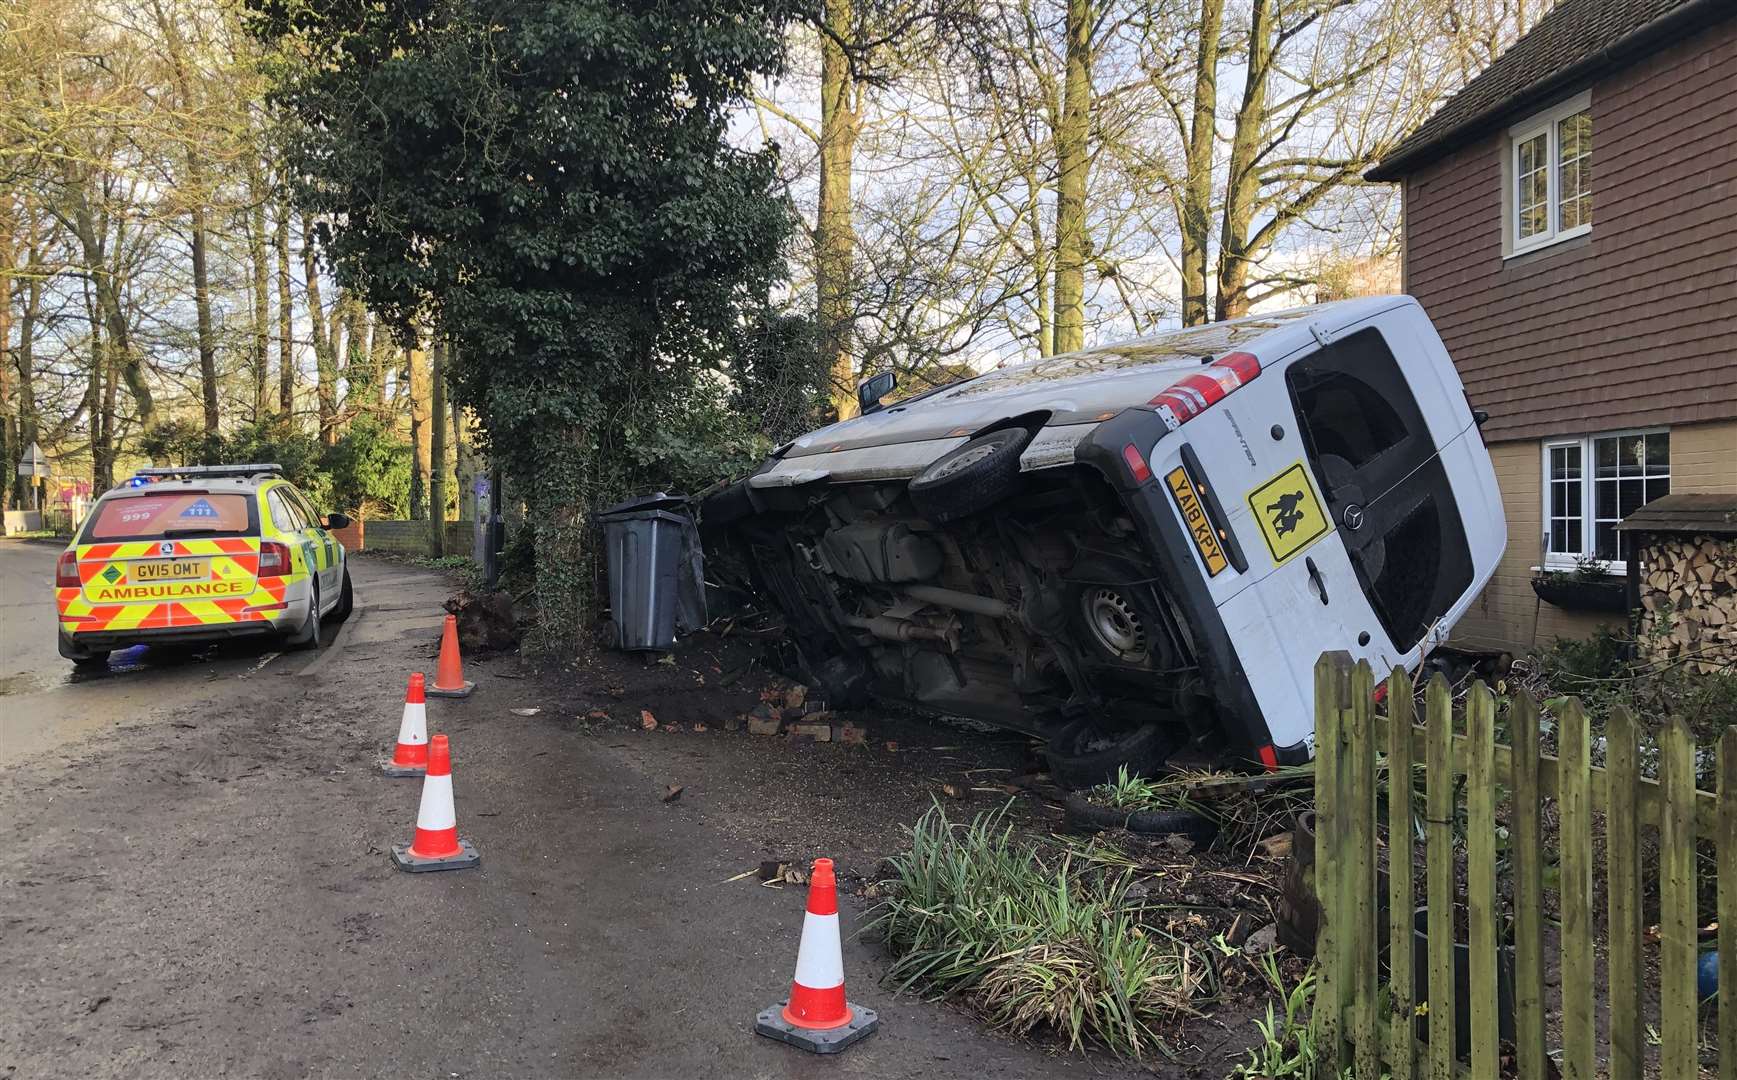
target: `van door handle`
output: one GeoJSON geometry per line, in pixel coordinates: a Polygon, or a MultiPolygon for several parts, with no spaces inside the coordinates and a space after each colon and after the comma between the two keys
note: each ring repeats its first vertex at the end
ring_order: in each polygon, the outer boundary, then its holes
{"type": "Polygon", "coordinates": [[[1322,603],[1326,605],[1329,599],[1323,576],[1311,557],[1306,557],[1305,562],[1310,581],[1318,592],[1322,603]]]}

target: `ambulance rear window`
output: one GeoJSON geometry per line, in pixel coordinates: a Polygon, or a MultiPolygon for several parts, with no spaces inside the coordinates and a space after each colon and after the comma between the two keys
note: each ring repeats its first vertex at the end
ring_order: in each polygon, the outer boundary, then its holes
{"type": "Polygon", "coordinates": [[[250,534],[258,530],[254,498],[248,494],[193,491],[145,493],[107,498],[98,503],[82,534],[82,542],[199,538],[250,534]]]}

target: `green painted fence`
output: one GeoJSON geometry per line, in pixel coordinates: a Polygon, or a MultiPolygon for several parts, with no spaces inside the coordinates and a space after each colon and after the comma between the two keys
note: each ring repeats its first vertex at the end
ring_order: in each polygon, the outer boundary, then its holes
{"type": "MultiPolygon", "coordinates": [[[[1315,1022],[1328,1076],[1349,1073],[1359,1080],[1500,1076],[1499,941],[1512,942],[1513,1068],[1523,1080],[1546,1080],[1552,1057],[1564,1080],[1639,1078],[1650,1063],[1644,1005],[1657,996],[1656,1075],[1674,1080],[1704,1076],[1698,1050],[1696,840],[1716,842],[1719,1003],[1737,1002],[1737,727],[1726,731],[1719,745],[1717,793],[1696,790],[1692,736],[1679,718],[1660,730],[1658,780],[1641,775],[1638,723],[1619,708],[1606,724],[1606,765],[1593,766],[1588,721],[1577,700],[1557,711],[1559,758],[1540,753],[1538,703],[1522,692],[1510,701],[1508,745],[1496,743],[1497,699],[1481,682],[1467,694],[1464,732],[1455,732],[1451,693],[1439,675],[1427,686],[1423,722],[1418,723],[1411,679],[1399,669],[1387,681],[1387,715],[1378,713],[1372,669],[1342,653],[1327,653],[1316,666],[1316,880],[1323,912],[1315,1022]],[[1456,1009],[1447,1001],[1416,1001],[1412,948],[1390,947],[1384,980],[1379,943],[1413,941],[1415,821],[1421,817],[1428,947],[1422,959],[1432,997],[1455,992],[1455,940],[1469,942],[1469,1064],[1456,1057],[1456,1009]],[[1561,1025],[1553,1033],[1545,998],[1545,810],[1553,802],[1556,814],[1560,934],[1561,1025]],[[1649,825],[1658,836],[1658,987],[1645,985],[1641,841],[1649,825]],[[1601,1002],[1594,963],[1595,814],[1603,819],[1607,958],[1601,1002]],[[1454,825],[1463,790],[1465,893],[1456,896],[1454,825]],[[1425,791],[1421,816],[1416,813],[1413,784],[1382,780],[1415,775],[1421,765],[1425,791]],[[1598,1069],[1599,1009],[1606,1011],[1607,1064],[1598,1069]],[[1379,895],[1378,840],[1386,844],[1385,912],[1379,895]],[[1508,827],[1508,864],[1498,864],[1498,826],[1508,827]],[[1510,879],[1512,903],[1500,902],[1498,868],[1510,879]],[[1465,938],[1456,939],[1455,904],[1465,906],[1465,938]],[[1420,1014],[1427,1039],[1413,1033],[1420,1014]],[[1498,822],[1499,795],[1508,811],[1498,822]]],[[[1717,1078],[1737,1080],[1737,1005],[1724,1004],[1717,1013],[1717,1078]]]]}

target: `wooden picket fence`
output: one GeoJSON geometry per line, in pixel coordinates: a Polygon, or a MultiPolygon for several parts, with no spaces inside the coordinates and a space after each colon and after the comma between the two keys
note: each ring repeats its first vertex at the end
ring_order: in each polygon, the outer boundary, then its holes
{"type": "MultiPolygon", "coordinates": [[[[1607,941],[1608,1076],[1614,1080],[1640,1078],[1648,1062],[1641,844],[1644,827],[1658,829],[1659,969],[1656,1075],[1673,1080],[1699,1077],[1695,841],[1711,838],[1717,850],[1718,1003],[1737,1002],[1737,727],[1726,731],[1719,745],[1717,794],[1696,790],[1693,740],[1679,717],[1660,730],[1658,781],[1640,772],[1639,727],[1627,712],[1616,709],[1606,725],[1606,765],[1593,766],[1587,717],[1577,699],[1556,710],[1560,758],[1541,754],[1538,703],[1524,693],[1514,695],[1508,715],[1510,745],[1495,742],[1496,698],[1481,682],[1468,693],[1464,734],[1454,732],[1452,692],[1438,675],[1427,688],[1424,724],[1416,723],[1412,681],[1399,669],[1388,680],[1386,715],[1378,715],[1372,669],[1342,653],[1328,653],[1316,665],[1316,885],[1322,905],[1315,1025],[1325,1075],[1359,1080],[1501,1076],[1497,938],[1512,942],[1513,1067],[1524,1080],[1545,1080],[1549,1054],[1566,1080],[1597,1077],[1598,1001],[1594,962],[1594,813],[1604,814],[1607,941]],[[1414,1001],[1413,769],[1423,765],[1427,987],[1434,998],[1455,987],[1455,904],[1464,904],[1469,933],[1470,1066],[1455,1060],[1455,1010],[1448,1000],[1414,1001]],[[1559,1036],[1550,1040],[1545,997],[1545,834],[1542,821],[1546,800],[1554,800],[1558,823],[1561,1015],[1559,1036]],[[1505,916],[1497,894],[1498,787],[1506,789],[1512,904],[1505,916]],[[1457,776],[1464,776],[1466,891],[1456,897],[1454,820],[1457,776]],[[1377,846],[1382,802],[1387,812],[1387,912],[1379,910],[1377,846]],[[1383,984],[1378,940],[1392,941],[1383,984]],[[1413,1035],[1421,1005],[1428,1039],[1413,1035]]],[[[1737,1007],[1722,1006],[1717,1021],[1718,1078],[1737,1080],[1737,1007]]]]}

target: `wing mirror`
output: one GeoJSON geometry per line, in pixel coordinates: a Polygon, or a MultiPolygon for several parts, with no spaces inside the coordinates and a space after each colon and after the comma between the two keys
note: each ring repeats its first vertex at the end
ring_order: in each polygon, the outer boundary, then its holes
{"type": "Polygon", "coordinates": [[[857,392],[861,414],[867,415],[878,411],[882,408],[881,401],[897,387],[897,378],[895,372],[885,371],[871,376],[860,383],[857,392]]]}
{"type": "Polygon", "coordinates": [[[330,530],[339,530],[349,527],[352,522],[348,516],[340,512],[334,512],[327,515],[325,519],[325,527],[330,530]]]}

